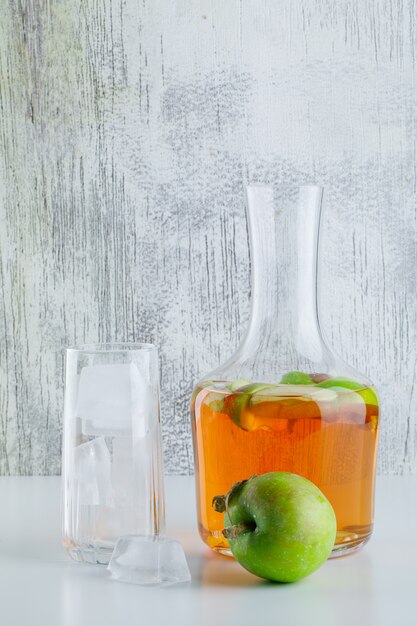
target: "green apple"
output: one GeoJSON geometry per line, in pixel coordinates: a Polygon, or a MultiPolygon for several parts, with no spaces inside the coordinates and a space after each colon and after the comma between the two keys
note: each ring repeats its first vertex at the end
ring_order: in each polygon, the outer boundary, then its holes
{"type": "Polygon", "coordinates": [[[333,377],[335,378],[330,378],[317,384],[318,387],[329,389],[334,391],[345,392],[350,390],[355,391],[361,396],[365,404],[378,406],[378,399],[374,388],[370,387],[351,379],[343,377],[333,377]]]}
{"type": "Polygon", "coordinates": [[[299,371],[292,371],[283,375],[280,382],[283,384],[300,384],[307,385],[314,384],[309,374],[299,371]]]}
{"type": "Polygon", "coordinates": [[[223,534],[228,539],[231,550],[237,561],[246,569],[259,577],[278,582],[294,582],[310,574],[319,568],[329,556],[334,545],[336,534],[336,518],[332,506],[319,489],[310,481],[300,476],[285,472],[272,472],[250,478],[234,485],[226,496],[218,496],[213,499],[213,505],[218,512],[224,512],[225,527],[223,534]]]}

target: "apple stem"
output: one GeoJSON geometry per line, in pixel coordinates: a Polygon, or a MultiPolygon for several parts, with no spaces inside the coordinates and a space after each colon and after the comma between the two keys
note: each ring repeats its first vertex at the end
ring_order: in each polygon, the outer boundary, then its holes
{"type": "Polygon", "coordinates": [[[231,526],[222,530],[222,533],[227,540],[237,538],[241,534],[245,532],[251,532],[255,529],[256,525],[252,524],[248,524],[242,521],[241,523],[231,526]]]}
{"type": "Polygon", "coordinates": [[[213,497],[212,501],[212,505],[214,508],[216,512],[222,513],[226,511],[226,496],[224,495],[218,495],[213,497]]]}
{"type": "MultiPolygon", "coordinates": [[[[257,476],[254,473],[250,478],[234,483],[226,495],[217,495],[212,498],[212,505],[216,512],[223,513],[229,513],[228,506],[229,508],[229,500],[239,492],[244,485],[257,476]]],[[[227,539],[232,539],[237,537],[243,533],[252,531],[256,529],[256,523],[248,523],[242,522],[221,530],[223,535],[227,539]]]]}

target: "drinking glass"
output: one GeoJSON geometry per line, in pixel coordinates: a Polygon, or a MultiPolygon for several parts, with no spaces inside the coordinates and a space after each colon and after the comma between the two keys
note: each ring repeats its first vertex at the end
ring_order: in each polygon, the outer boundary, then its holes
{"type": "Polygon", "coordinates": [[[162,450],[159,411],[159,370],[157,349],[153,344],[136,344],[120,343],[88,345],[66,349],[66,362],[63,455],[63,543],[69,555],[77,561],[107,564],[118,538],[125,535],[157,536],[163,534],[165,524],[162,450]]]}

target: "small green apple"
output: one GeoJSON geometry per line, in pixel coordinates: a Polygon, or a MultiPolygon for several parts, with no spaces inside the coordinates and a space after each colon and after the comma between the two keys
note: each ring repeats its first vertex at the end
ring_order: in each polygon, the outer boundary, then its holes
{"type": "Polygon", "coordinates": [[[272,472],[250,478],[234,485],[226,496],[216,496],[213,500],[213,505],[218,512],[225,512],[225,527],[223,534],[228,539],[231,550],[237,561],[246,569],[259,577],[278,582],[294,582],[310,574],[319,568],[329,556],[334,545],[336,533],[336,518],[332,507],[321,491],[310,481],[300,476],[285,472],[272,472]]]}

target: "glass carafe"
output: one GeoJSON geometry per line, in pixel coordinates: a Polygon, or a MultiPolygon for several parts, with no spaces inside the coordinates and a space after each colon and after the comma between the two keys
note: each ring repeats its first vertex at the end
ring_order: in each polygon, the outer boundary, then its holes
{"type": "Polygon", "coordinates": [[[275,201],[273,187],[248,186],[247,216],[249,229],[252,283],[251,298],[251,315],[247,331],[237,351],[221,366],[204,377],[194,388],[191,409],[192,414],[199,530],[203,540],[218,553],[231,554],[223,533],[223,516],[212,508],[212,497],[227,492],[232,484],[256,474],[274,471],[289,471],[308,478],[320,488],[332,504],[337,518],[337,536],[332,556],[345,554],[361,547],[372,534],[375,471],[378,433],[378,399],[371,382],[343,361],[328,345],[320,328],[317,299],[317,267],[322,189],[315,186],[302,186],[295,202],[285,201],[285,210],[275,201]]]}

